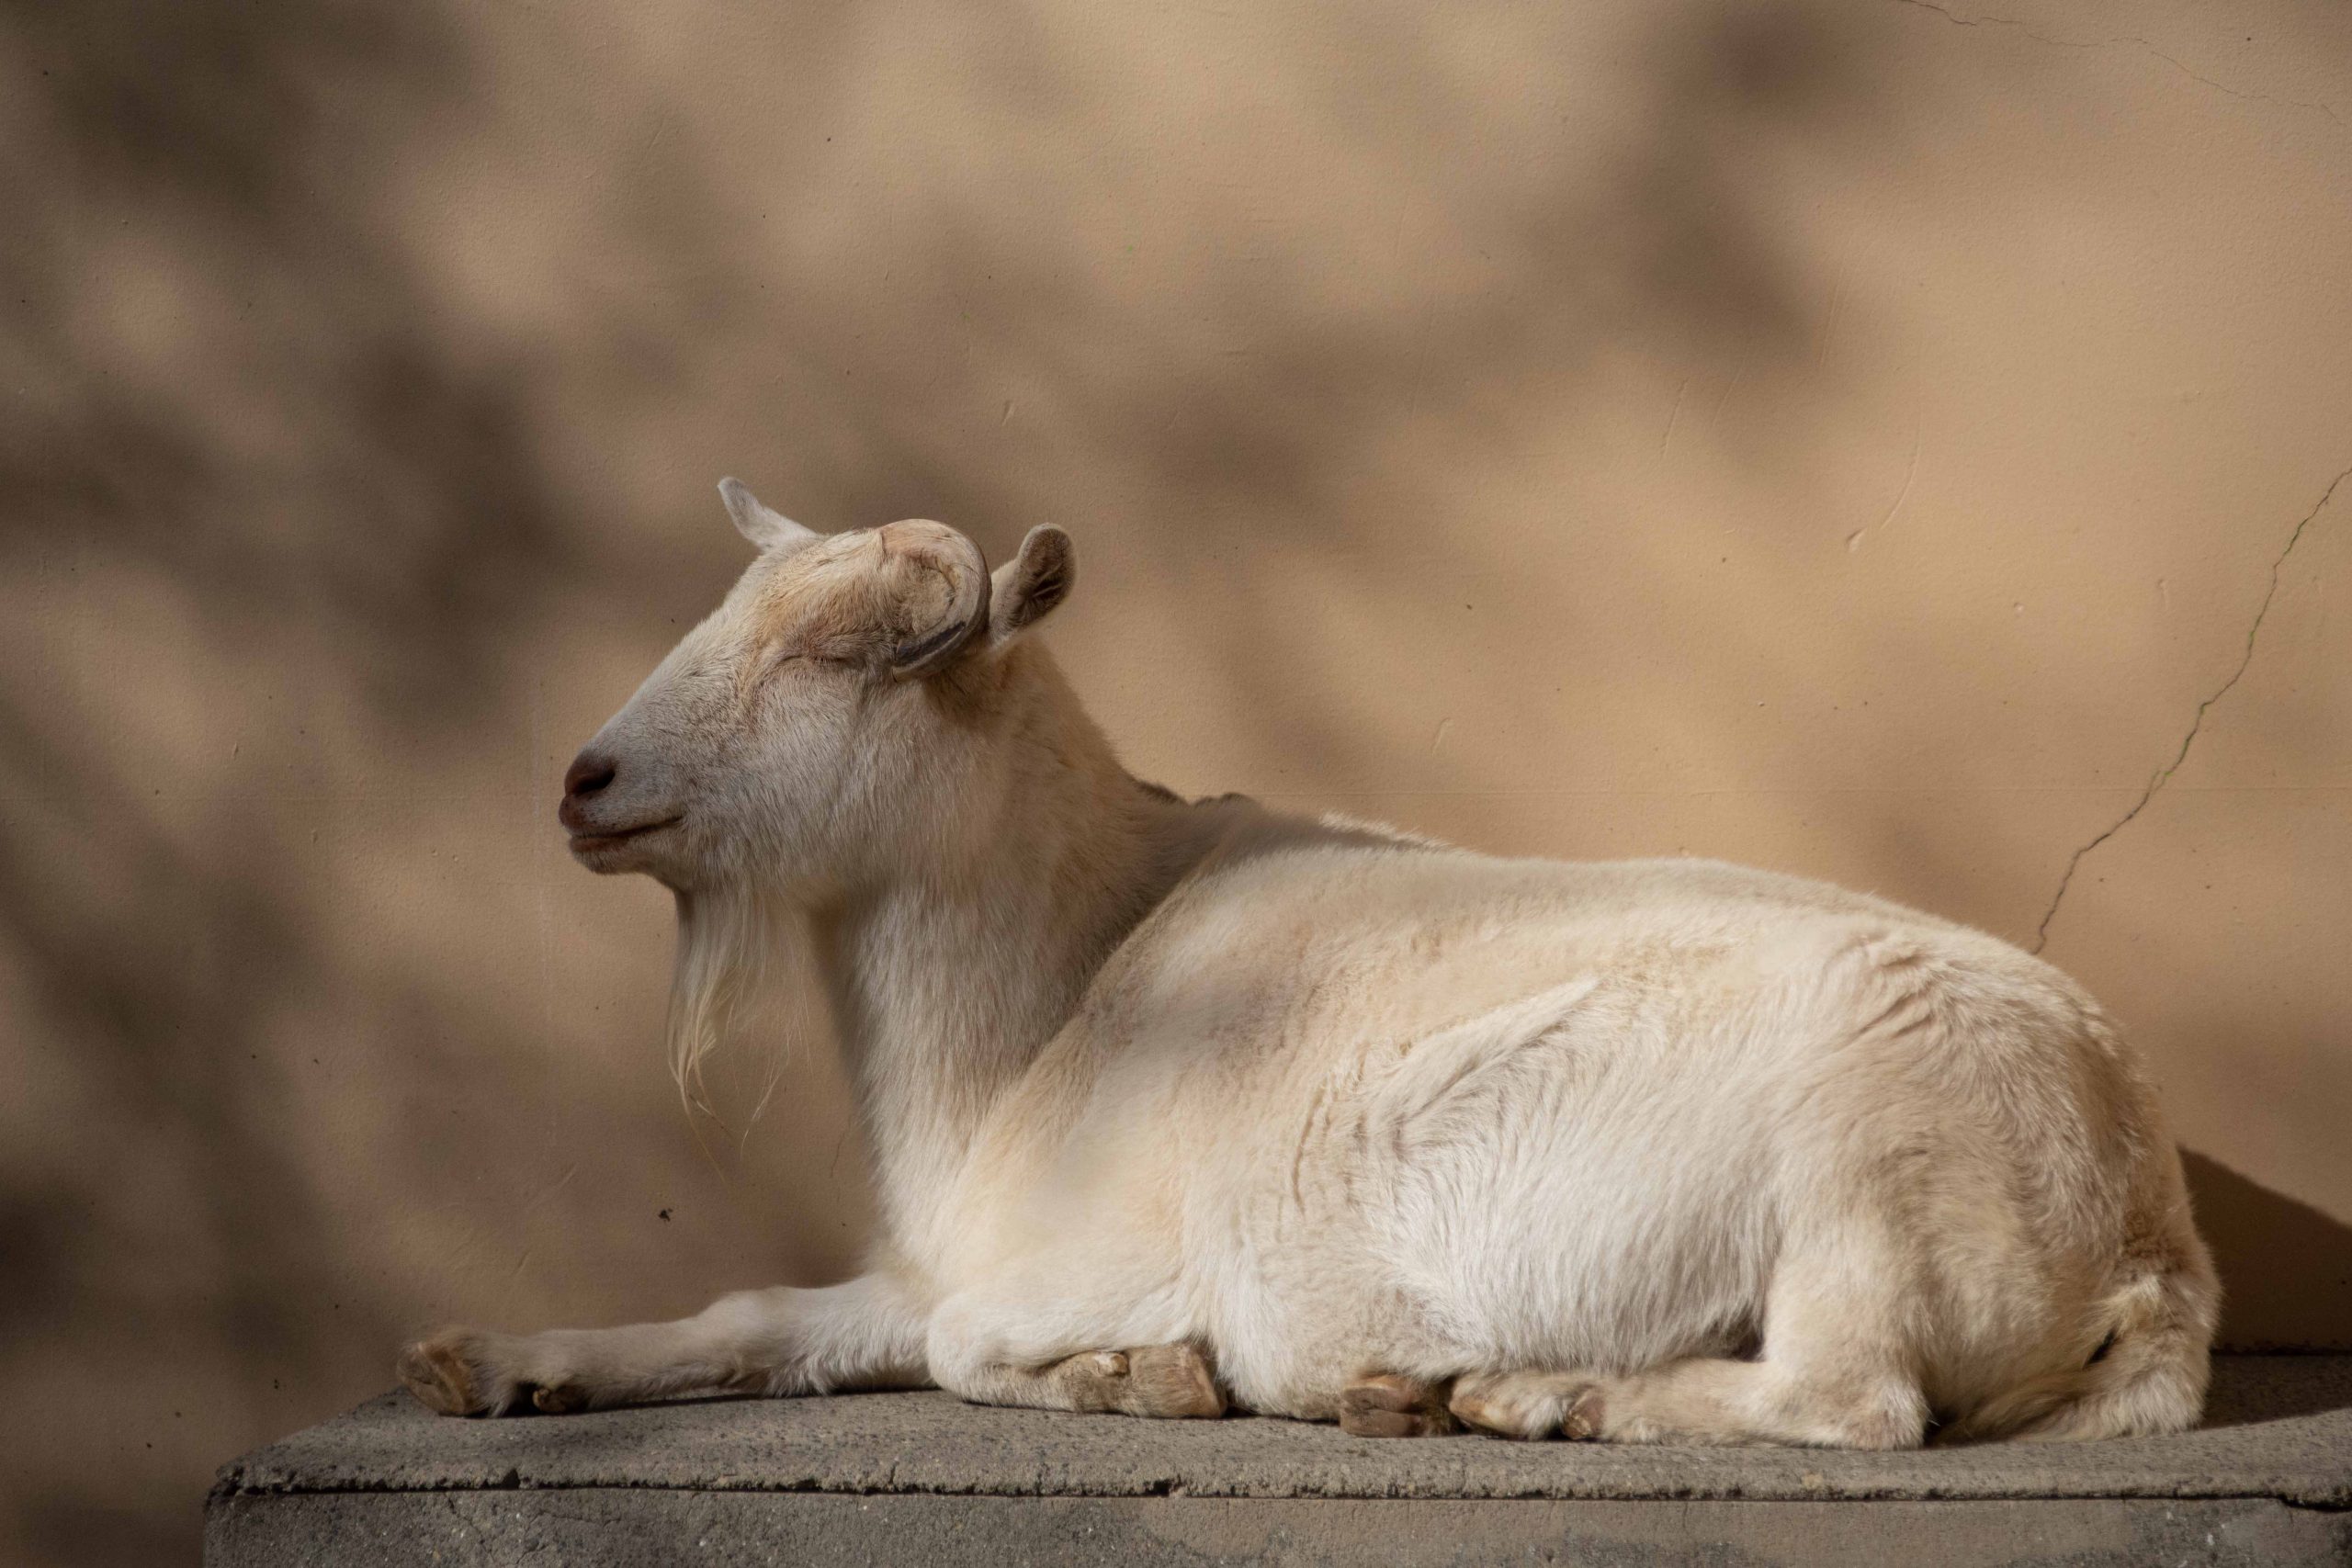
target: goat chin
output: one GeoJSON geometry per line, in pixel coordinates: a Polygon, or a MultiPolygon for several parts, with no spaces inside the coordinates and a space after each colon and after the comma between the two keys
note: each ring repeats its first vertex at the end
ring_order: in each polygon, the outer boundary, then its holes
{"type": "Polygon", "coordinates": [[[732,1295],[683,1323],[530,1337],[448,1330],[402,1357],[403,1376],[438,1410],[579,1409],[714,1387],[768,1393],[931,1382],[984,1403],[1175,1416],[1246,1407],[1399,1437],[1471,1425],[1518,1435],[1900,1448],[1951,1435],[2079,1438],[2181,1428],[2199,1417],[2219,1292],[2153,1092],[2098,1005],[2050,965],[1985,934],[1827,886],[1694,860],[1579,864],[1489,858],[1365,823],[1290,818],[1234,796],[1190,804],[1127,775],[1030,631],[1073,581],[1068,538],[1039,529],[992,579],[971,541],[929,522],[827,538],[773,514],[735,486],[728,506],[763,557],[573,764],[570,815],[660,798],[681,780],[755,777],[740,840],[777,847],[775,869],[702,875],[681,896],[669,1043],[683,1097],[781,964],[814,966],[872,1145],[883,1231],[870,1273],[843,1286],[732,1295]]]}

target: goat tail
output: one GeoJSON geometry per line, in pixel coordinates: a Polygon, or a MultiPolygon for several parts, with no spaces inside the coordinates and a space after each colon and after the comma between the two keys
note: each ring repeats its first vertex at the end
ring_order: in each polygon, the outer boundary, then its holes
{"type": "Polygon", "coordinates": [[[1938,1434],[1939,1442],[2005,1438],[2027,1440],[2079,1440],[2177,1432],[2195,1427],[2200,1418],[2209,1381],[2211,1345],[2218,1317],[2220,1288],[2209,1254],[2183,1213],[2154,1255],[2126,1255],[2107,1294],[2095,1308],[2092,1322],[2106,1325],[2106,1339],[2086,1364],[2033,1378],[1981,1404],[1938,1434]]]}

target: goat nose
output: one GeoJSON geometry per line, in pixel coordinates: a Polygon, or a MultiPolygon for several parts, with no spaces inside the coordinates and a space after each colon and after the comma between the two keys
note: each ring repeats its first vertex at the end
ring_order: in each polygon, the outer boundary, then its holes
{"type": "Polygon", "coordinates": [[[583,795],[596,793],[610,784],[616,776],[616,766],[608,757],[584,750],[572,761],[563,780],[566,795],[583,795]]]}

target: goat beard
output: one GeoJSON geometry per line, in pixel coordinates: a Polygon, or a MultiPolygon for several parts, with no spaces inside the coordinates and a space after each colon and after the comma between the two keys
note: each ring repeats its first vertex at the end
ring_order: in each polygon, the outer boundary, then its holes
{"type": "MultiPolygon", "coordinates": [[[[774,907],[752,885],[733,880],[675,894],[677,940],[666,1035],[671,1070],[688,1114],[699,1111],[726,1126],[706,1094],[704,1069],[715,1052],[739,1033],[774,995],[776,970],[793,968],[799,922],[774,907]]],[[[780,1077],[784,1057],[779,1052],[767,1063],[765,1079],[751,1115],[755,1122],[780,1077]]]]}

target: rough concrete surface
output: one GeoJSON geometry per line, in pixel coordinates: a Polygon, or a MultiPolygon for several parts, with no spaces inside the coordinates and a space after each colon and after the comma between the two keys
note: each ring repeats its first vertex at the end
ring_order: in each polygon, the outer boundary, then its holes
{"type": "Polygon", "coordinates": [[[1268,1420],[1165,1423],[967,1406],[940,1393],[690,1404],[556,1418],[465,1423],[434,1417],[396,1393],[240,1459],[224,1469],[208,1506],[206,1560],[231,1568],[287,1562],[1872,1562],[1928,1549],[1935,1562],[2352,1562],[2352,1358],[2228,1358],[2221,1363],[2207,1427],[2181,1437],[2081,1445],[2002,1445],[1894,1454],[1515,1443],[1473,1436],[1392,1443],[1349,1438],[1331,1427],[1268,1420]]]}

